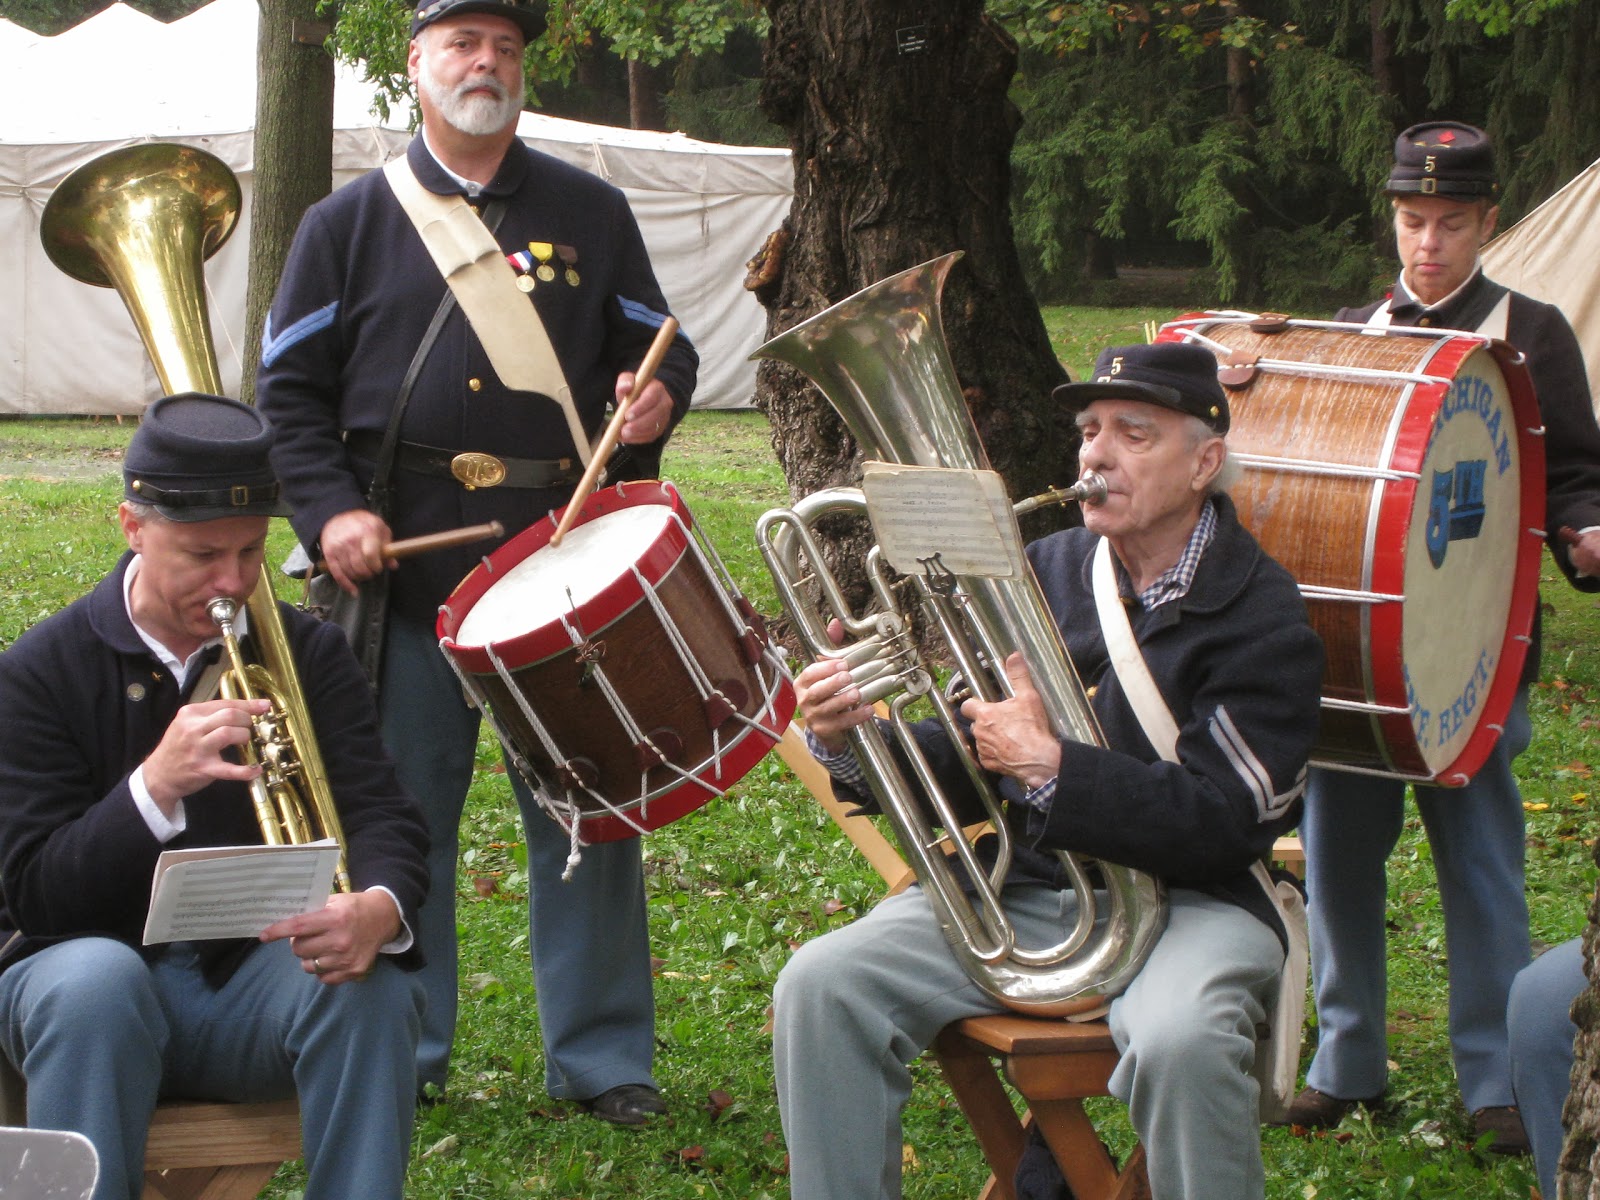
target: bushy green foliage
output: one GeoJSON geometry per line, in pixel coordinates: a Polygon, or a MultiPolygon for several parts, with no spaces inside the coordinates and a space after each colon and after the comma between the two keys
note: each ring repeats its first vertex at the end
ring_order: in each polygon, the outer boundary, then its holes
{"type": "Polygon", "coordinates": [[[1387,0],[1382,5],[1276,0],[1247,4],[1060,5],[1034,0],[996,0],[991,5],[1025,49],[1014,97],[1025,118],[1014,152],[1014,226],[1036,293],[1047,300],[1081,296],[1094,272],[1089,253],[1111,243],[1120,262],[1180,261],[1202,249],[1215,289],[1210,304],[1317,309],[1367,293],[1369,279],[1390,271],[1382,186],[1397,128],[1428,117],[1447,117],[1485,124],[1501,145],[1504,226],[1600,153],[1600,92],[1587,85],[1589,49],[1600,30],[1594,6],[1519,4],[1506,40],[1492,43],[1476,20],[1507,4],[1446,5],[1445,0],[1387,0]],[[1392,42],[1388,91],[1372,65],[1374,20],[1392,42]]]}

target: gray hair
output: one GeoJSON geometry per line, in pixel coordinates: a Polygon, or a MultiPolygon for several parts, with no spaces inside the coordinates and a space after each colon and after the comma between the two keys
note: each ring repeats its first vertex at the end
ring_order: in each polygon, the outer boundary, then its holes
{"type": "Polygon", "coordinates": [[[1184,414],[1190,450],[1198,450],[1201,445],[1212,438],[1221,439],[1223,449],[1223,461],[1219,469],[1205,489],[1205,495],[1209,496],[1228,492],[1239,478],[1240,469],[1227,443],[1225,435],[1220,434],[1199,418],[1189,414],[1184,414]]]}
{"type": "Polygon", "coordinates": [[[167,521],[168,519],[155,505],[144,501],[124,500],[130,514],[136,522],[143,524],[154,521],[167,521]]]}

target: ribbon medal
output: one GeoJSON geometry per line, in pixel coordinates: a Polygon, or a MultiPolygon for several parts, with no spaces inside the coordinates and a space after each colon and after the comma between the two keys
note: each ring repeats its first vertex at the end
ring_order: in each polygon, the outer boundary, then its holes
{"type": "Polygon", "coordinates": [[[579,286],[580,280],[576,267],[578,259],[577,252],[573,247],[564,245],[556,245],[554,249],[557,256],[565,267],[564,277],[568,285],[574,287],[579,286]]]}
{"type": "Polygon", "coordinates": [[[520,290],[531,293],[536,285],[535,278],[529,272],[534,261],[532,255],[527,250],[506,255],[507,261],[517,273],[515,282],[520,290]]]}
{"type": "Polygon", "coordinates": [[[553,281],[556,277],[556,272],[550,261],[554,253],[554,248],[552,244],[547,242],[531,242],[527,245],[533,256],[540,263],[534,272],[540,281],[547,282],[553,281]]]}

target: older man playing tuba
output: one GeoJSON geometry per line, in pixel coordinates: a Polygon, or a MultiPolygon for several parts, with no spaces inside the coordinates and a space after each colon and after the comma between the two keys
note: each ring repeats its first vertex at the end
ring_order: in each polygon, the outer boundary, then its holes
{"type": "MultiPolygon", "coordinates": [[[[1109,1021],[1122,1056],[1110,1089],[1130,1104],[1157,1198],[1244,1200],[1264,1194],[1253,1055],[1285,961],[1286,933],[1252,867],[1296,821],[1317,724],[1322,654],[1293,581],[1244,530],[1220,484],[1227,462],[1228,406],[1212,355],[1197,346],[1163,345],[1112,348],[1098,358],[1092,382],[1063,385],[1055,395],[1078,413],[1082,467],[1106,479],[1106,500],[1085,510],[1085,525],[1030,544],[1027,554],[1106,735],[1106,747],[1059,739],[1051,730],[1026,666],[1027,646],[1005,663],[1014,696],[994,704],[969,699],[961,711],[982,766],[996,776],[1017,850],[1001,899],[1024,944],[1056,944],[1075,924],[1077,901],[1052,851],[1067,850],[1151,873],[1170,889],[1170,922],[1132,984],[1111,1005],[1109,1021]],[[1102,541],[1109,544],[1115,584],[1136,644],[1178,729],[1175,761],[1164,761],[1137,719],[1097,618],[1091,567],[1102,541]]],[[[778,977],[775,1006],[775,1066],[795,1200],[864,1200],[900,1196],[900,1113],[910,1091],[909,1063],[950,1021],[1002,1008],[962,972],[920,887],[885,901],[860,921],[803,946],[778,977]]],[[[843,799],[863,800],[866,782],[842,735],[874,717],[843,663],[823,658],[800,672],[798,692],[811,739],[843,799]]],[[[958,809],[973,796],[942,726],[918,726],[918,740],[958,809]]]]}

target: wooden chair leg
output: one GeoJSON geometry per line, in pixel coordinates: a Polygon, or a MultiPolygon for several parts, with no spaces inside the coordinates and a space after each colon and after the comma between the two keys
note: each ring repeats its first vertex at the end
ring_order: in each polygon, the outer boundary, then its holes
{"type": "Polygon", "coordinates": [[[982,1193],[982,1200],[1015,1200],[1013,1180],[1025,1141],[1024,1131],[990,1058],[965,1039],[946,1030],[935,1041],[933,1048],[938,1063],[994,1174],[982,1193]]]}

